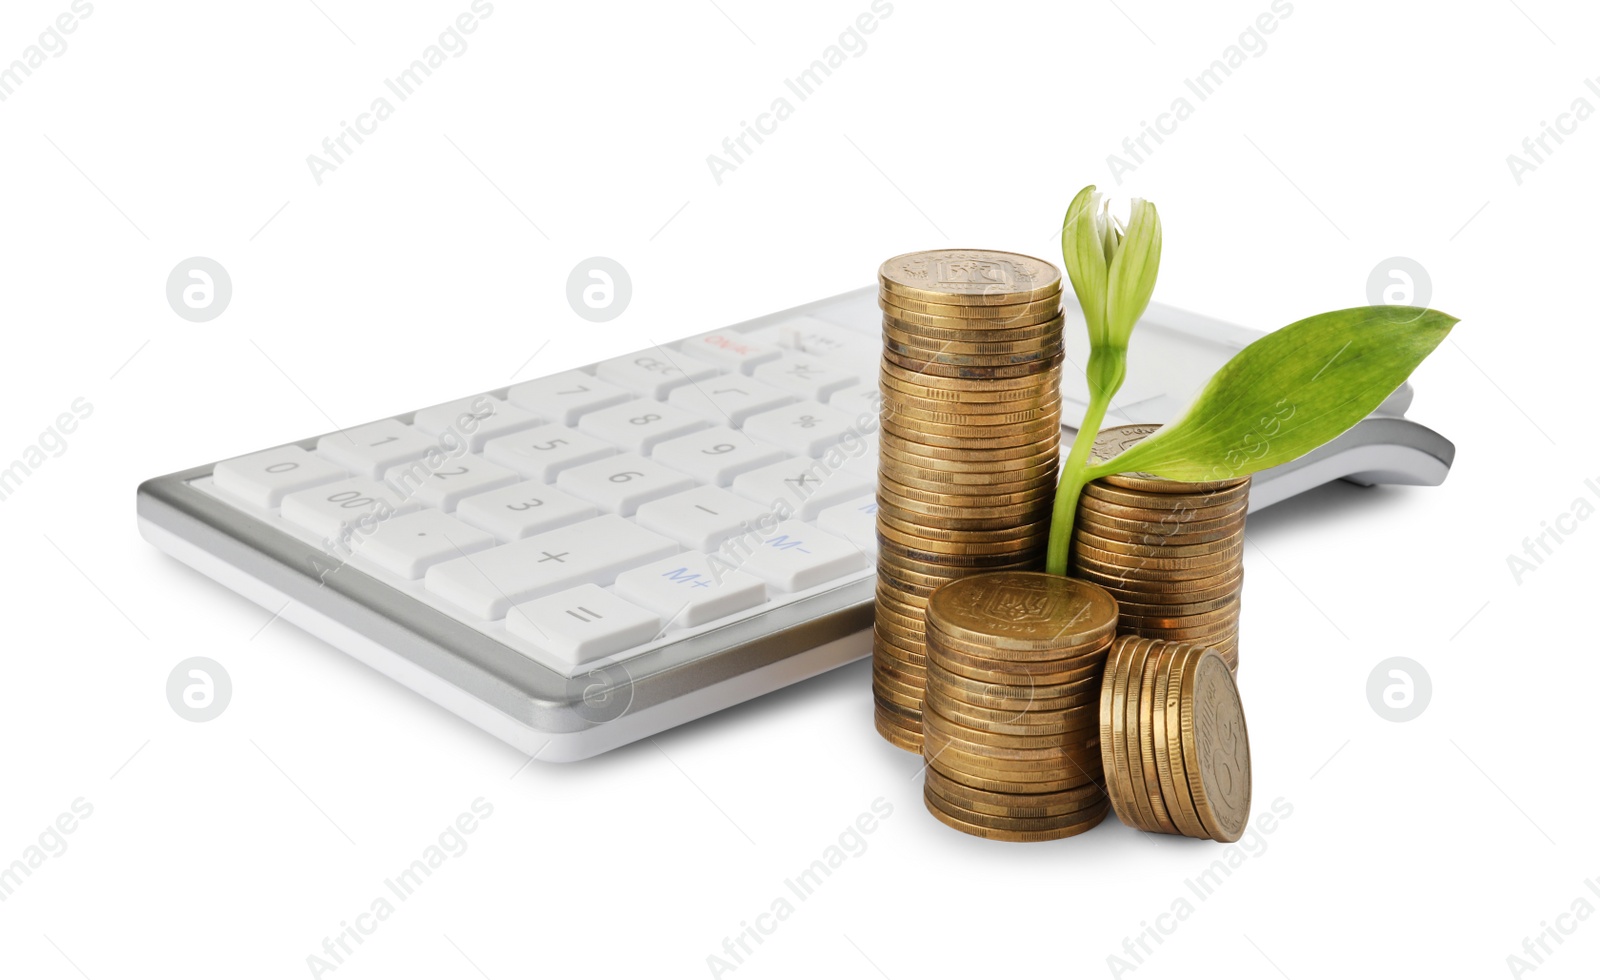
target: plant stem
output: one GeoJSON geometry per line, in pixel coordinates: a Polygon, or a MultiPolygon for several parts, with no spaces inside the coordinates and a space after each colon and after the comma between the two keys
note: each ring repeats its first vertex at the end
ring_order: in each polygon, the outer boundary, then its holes
{"type": "Polygon", "coordinates": [[[1048,542],[1045,570],[1049,574],[1066,575],[1071,535],[1081,490],[1091,478],[1087,461],[1113,396],[1120,387],[1125,375],[1126,349],[1096,349],[1091,350],[1087,372],[1091,393],[1091,399],[1064,466],[1054,503],[1048,542]]]}

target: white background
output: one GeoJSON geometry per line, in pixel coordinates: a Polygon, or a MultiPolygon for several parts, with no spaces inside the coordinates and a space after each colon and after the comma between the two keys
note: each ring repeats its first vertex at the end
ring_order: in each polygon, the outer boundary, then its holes
{"type": "MultiPolygon", "coordinates": [[[[867,43],[719,186],[705,160],[869,8],[866,0],[523,4],[500,0],[469,42],[319,187],[305,162],[468,6],[468,0],[96,3],[66,48],[0,103],[0,286],[6,347],[0,460],[16,459],[79,396],[95,411],[0,508],[6,616],[0,701],[0,865],[17,859],[80,796],[94,811],[0,907],[0,974],[21,977],[293,977],[475,798],[494,806],[460,853],[336,969],[342,977],[708,976],[708,961],[880,797],[893,813],[733,976],[1106,976],[1109,955],[1184,895],[1196,909],[1131,976],[1253,976],[1506,976],[1508,955],[1571,907],[1600,869],[1593,828],[1591,696],[1600,678],[1590,635],[1600,521],[1587,521],[1518,585],[1506,558],[1595,489],[1593,263],[1600,120],[1587,120],[1518,184],[1505,159],[1580,96],[1600,64],[1593,7],[1545,0],[1295,2],[1261,51],[1202,104],[1183,87],[1268,9],[1267,0],[948,4],[898,0],[867,43]],[[1055,234],[1070,195],[1087,182],[1158,202],[1167,236],[1158,300],[1262,329],[1365,301],[1368,273],[1389,256],[1413,257],[1431,273],[1432,303],[1463,322],[1417,374],[1413,417],[1455,439],[1460,455],[1442,488],[1328,488],[1252,517],[1240,679],[1253,737],[1257,815],[1281,796],[1293,812],[1202,902],[1184,885],[1229,850],[1214,843],[1143,836],[1112,822],[1072,841],[1014,846],[960,836],[923,811],[918,761],[875,735],[865,662],[582,765],[526,767],[518,753],[172,561],[135,534],[134,487],[148,477],[505,384],[866,285],[885,256],[950,244],[1059,255],[1055,234]],[[618,321],[593,327],[567,308],[566,274],[589,255],[613,256],[633,273],[634,303],[618,321]],[[210,324],[179,320],[163,296],[168,271],[194,254],[218,259],[233,275],[233,304],[210,324]],[[224,663],[235,685],[228,711],[205,725],[179,719],[163,693],[172,666],[196,654],[224,663]],[[1367,704],[1367,674],[1393,654],[1425,664],[1434,700],[1417,721],[1388,723],[1367,704]],[[1184,94],[1196,111],[1118,186],[1106,157],[1184,94]]],[[[0,11],[0,65],[22,54],[69,0],[9,0],[0,11]]],[[[1576,924],[1536,976],[1593,976],[1600,919],[1576,924]]]]}

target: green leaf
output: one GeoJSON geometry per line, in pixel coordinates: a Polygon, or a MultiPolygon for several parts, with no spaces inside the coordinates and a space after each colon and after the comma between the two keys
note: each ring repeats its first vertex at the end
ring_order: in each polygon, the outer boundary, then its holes
{"type": "Polygon", "coordinates": [[[1147,307],[1155,286],[1160,261],[1162,242],[1162,229],[1155,206],[1147,201],[1135,199],[1132,204],[1129,226],[1109,266],[1106,305],[1106,326],[1110,343],[1124,348],[1136,323],[1147,307]]]}
{"type": "Polygon", "coordinates": [[[1091,476],[1120,472],[1148,472],[1172,479],[1193,482],[1233,478],[1260,471],[1306,454],[1342,434],[1379,406],[1444,339],[1458,320],[1439,311],[1403,306],[1367,306],[1321,314],[1293,323],[1248,345],[1217,372],[1183,414],[1109,462],[1091,467],[1091,476]]]}
{"type": "Polygon", "coordinates": [[[1099,197],[1093,184],[1083,188],[1070,204],[1064,219],[1062,231],[1062,248],[1069,279],[1085,316],[1092,346],[1104,343],[1107,281],[1107,263],[1106,246],[1096,222],[1096,210],[1099,205],[1099,197]]]}

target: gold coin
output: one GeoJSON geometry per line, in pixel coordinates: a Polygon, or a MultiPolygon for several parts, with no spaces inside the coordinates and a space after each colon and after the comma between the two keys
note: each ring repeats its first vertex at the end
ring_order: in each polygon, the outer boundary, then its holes
{"type": "Polygon", "coordinates": [[[1061,313],[1061,293],[1025,303],[1009,303],[1002,306],[976,306],[970,303],[926,303],[920,299],[908,299],[898,295],[884,295],[881,290],[878,294],[878,307],[886,312],[897,311],[915,312],[933,317],[956,317],[967,320],[983,320],[987,322],[1016,319],[1046,312],[1061,313]]]}
{"type": "Polygon", "coordinates": [[[953,559],[988,558],[998,555],[1005,559],[1002,563],[1009,564],[1014,560],[1011,556],[1036,551],[1045,545],[1045,531],[1037,530],[1012,538],[994,540],[992,535],[987,534],[981,539],[972,539],[974,532],[954,532],[962,537],[957,540],[942,540],[934,537],[931,532],[909,533],[890,526],[881,517],[876,528],[881,549],[883,542],[893,543],[902,550],[913,549],[953,559]]]}
{"type": "Polygon", "coordinates": [[[1074,546],[1082,545],[1099,551],[1120,555],[1148,555],[1160,557],[1189,557],[1213,553],[1214,549],[1243,541],[1243,528],[1239,529],[1234,535],[1196,544],[1179,545],[1147,544],[1104,537],[1081,525],[1074,525],[1074,546]]]}
{"type": "Polygon", "coordinates": [[[880,287],[884,295],[922,302],[952,305],[1008,305],[1044,300],[1063,291],[1061,273],[1053,264],[1033,257],[1008,252],[980,249],[941,249],[904,254],[885,261],[879,268],[880,287]]]}
{"type": "Polygon", "coordinates": [[[1011,710],[976,707],[953,698],[935,686],[925,689],[925,697],[942,716],[954,722],[973,729],[998,735],[1053,736],[1080,729],[1093,722],[1096,712],[1091,705],[1082,705],[1054,710],[1036,709],[1011,710]]]}
{"type": "MultiPolygon", "coordinates": [[[[937,721],[924,727],[924,755],[941,764],[941,770],[948,774],[966,773],[990,778],[1021,782],[1050,782],[1081,779],[1097,767],[1084,764],[1084,756],[1090,749],[1058,750],[1037,759],[1021,760],[998,757],[993,746],[977,745],[969,749],[957,747],[959,743],[946,741],[937,721]]],[[[1092,751],[1098,753],[1097,737],[1092,751]]]]}
{"type": "Polygon", "coordinates": [[[924,683],[933,685],[954,701],[991,710],[1058,710],[1077,707],[1090,702],[1097,702],[1099,695],[1098,681],[1092,676],[1072,685],[1032,685],[977,682],[942,669],[936,659],[928,664],[926,672],[929,680],[924,683]]]}
{"type": "Polygon", "coordinates": [[[1023,830],[998,828],[979,823],[951,814],[930,801],[925,793],[925,803],[930,813],[938,820],[953,828],[968,834],[991,840],[1013,842],[1039,842],[1057,840],[1077,835],[1092,829],[1104,820],[1106,811],[1103,807],[1091,812],[1092,816],[1085,818],[1082,822],[1040,830],[1023,830]]]}
{"type": "Polygon", "coordinates": [[[1196,543],[1177,540],[1192,535],[1221,532],[1206,540],[1211,540],[1239,532],[1243,519],[1242,512],[1205,520],[1186,520],[1167,522],[1136,517],[1125,517],[1085,506],[1079,509],[1078,520],[1090,526],[1092,532],[1104,535],[1103,531],[1093,530],[1094,526],[1116,531],[1137,533],[1145,543],[1157,543],[1169,541],[1173,543],[1196,543]]]}
{"type": "Polygon", "coordinates": [[[963,578],[938,591],[930,602],[930,618],[940,631],[967,643],[990,645],[999,650],[1033,653],[1079,647],[1115,629],[1117,609],[1115,600],[1102,589],[1084,582],[1044,573],[1006,572],[963,578]]]}
{"type": "Polygon", "coordinates": [[[886,347],[882,354],[882,364],[896,366],[930,379],[988,380],[995,379],[1017,379],[1032,378],[1062,364],[1062,355],[1058,352],[1036,360],[1021,364],[995,365],[958,365],[946,363],[924,355],[900,354],[886,347]]]}
{"type": "Polygon", "coordinates": [[[1169,817],[1177,832],[1185,836],[1204,838],[1206,834],[1195,816],[1181,762],[1173,763],[1170,747],[1176,736],[1178,704],[1176,680],[1181,676],[1182,663],[1191,648],[1183,644],[1161,641],[1158,645],[1159,652],[1153,695],[1154,701],[1151,736],[1160,787],[1169,817]]]}
{"type": "Polygon", "coordinates": [[[923,738],[920,731],[888,714],[875,705],[874,716],[875,727],[884,739],[897,747],[916,754],[921,754],[923,738]]]}
{"type": "Polygon", "coordinates": [[[1066,651],[1034,652],[1027,660],[1017,656],[1018,651],[1004,651],[1007,659],[1001,660],[993,649],[974,644],[963,644],[930,625],[924,631],[925,643],[931,643],[942,666],[951,671],[976,680],[987,680],[1019,684],[1065,684],[1077,681],[1103,664],[1110,637],[1109,633],[1101,640],[1066,651]]]}
{"type": "Polygon", "coordinates": [[[927,422],[943,425],[975,427],[980,430],[999,426],[1009,426],[1041,421],[1054,421],[1059,424],[1061,409],[1059,403],[1014,409],[999,413],[981,414],[967,410],[967,406],[936,403],[946,407],[931,409],[896,396],[891,392],[883,392],[880,420],[883,416],[903,420],[906,424],[927,422]]]}
{"type": "Polygon", "coordinates": [[[942,798],[970,809],[1017,807],[1050,811],[1067,812],[1083,807],[1097,805],[1105,800],[1104,793],[1100,786],[1091,781],[1071,789],[1045,792],[1015,793],[988,790],[971,786],[929,767],[924,767],[925,784],[932,784],[942,798]]]}
{"type": "Polygon", "coordinates": [[[1170,571],[1207,568],[1221,564],[1235,564],[1242,555],[1242,542],[1222,545],[1212,552],[1188,556],[1168,557],[1155,553],[1139,555],[1107,552],[1081,542],[1074,542],[1071,553],[1103,567],[1170,571]]]}
{"type": "Polygon", "coordinates": [[[924,707],[922,698],[913,693],[903,691],[892,687],[874,677],[873,688],[873,695],[881,702],[885,702],[911,710],[920,710],[924,707]]]}
{"type": "Polygon", "coordinates": [[[1243,578],[1242,574],[1234,580],[1221,582],[1207,589],[1191,589],[1166,592],[1160,592],[1149,589],[1141,583],[1115,582],[1100,582],[1101,587],[1114,596],[1119,603],[1125,602],[1152,605],[1169,602],[1175,605],[1185,605],[1204,602],[1227,596],[1239,590],[1243,578]]]}
{"type": "Polygon", "coordinates": [[[1032,485],[1055,484],[1060,462],[1054,453],[1046,453],[1041,463],[1030,463],[1027,469],[1015,468],[1010,470],[970,471],[963,469],[935,469],[925,464],[907,463],[891,455],[886,447],[878,458],[878,469],[903,487],[917,487],[926,490],[954,487],[958,493],[971,493],[976,488],[1028,487],[1032,485]]]}
{"type": "Polygon", "coordinates": [[[884,440],[898,439],[911,444],[940,449],[1002,449],[1033,445],[1043,449],[1057,436],[1058,428],[1048,423],[1029,423],[1023,426],[1006,427],[1004,434],[998,432],[985,438],[975,426],[951,426],[934,423],[917,423],[913,420],[900,420],[897,416],[885,415],[880,421],[880,431],[884,440]]]}
{"type": "Polygon", "coordinates": [[[1218,541],[1242,536],[1242,526],[1226,525],[1222,527],[1200,532],[1164,532],[1154,531],[1147,525],[1142,526],[1137,524],[1120,528],[1098,523],[1101,519],[1080,509],[1075,529],[1081,527],[1088,533],[1121,541],[1131,546],[1150,549],[1169,549],[1211,544],[1218,541]]]}
{"type": "Polygon", "coordinates": [[[1237,598],[1232,603],[1206,612],[1185,616],[1137,615],[1119,615],[1119,626],[1157,629],[1184,629],[1231,624],[1238,616],[1240,611],[1237,598]]]}
{"type": "Polygon", "coordinates": [[[952,518],[925,514],[913,508],[907,508],[884,502],[880,499],[878,514],[887,514],[896,522],[942,531],[959,531],[973,533],[1002,532],[1037,522],[1034,518],[1044,519],[1044,512],[1039,509],[1031,509],[1015,516],[972,519],[952,518]]]}
{"type": "Polygon", "coordinates": [[[941,528],[930,522],[925,523],[919,520],[905,520],[897,517],[893,508],[880,507],[876,519],[879,525],[904,534],[934,540],[948,540],[999,543],[1009,543],[1021,538],[1029,538],[1048,533],[1048,520],[1034,522],[1026,524],[1013,524],[1000,528],[984,530],[941,528]]]}
{"type": "Polygon", "coordinates": [[[1028,505],[1043,507],[1048,513],[1056,487],[1045,484],[1022,491],[1000,493],[986,492],[964,493],[947,493],[903,484],[895,480],[893,474],[880,473],[878,493],[916,502],[951,508],[978,507],[1004,508],[1028,505]]]}
{"type": "MultiPolygon", "coordinates": [[[[1229,477],[1211,481],[1188,483],[1161,478],[1149,474],[1123,473],[1102,478],[1108,485],[1138,491],[1180,493],[1196,493],[1227,489],[1238,486],[1250,479],[1229,477]]],[[[1095,463],[1104,462],[1136,444],[1159,429],[1158,425],[1139,424],[1104,428],[1098,433],[1090,454],[1091,461],[1095,463]]]]}
{"type": "Polygon", "coordinates": [[[932,394],[910,389],[911,385],[893,385],[880,375],[878,389],[879,399],[925,411],[935,411],[977,416],[1004,414],[1030,409],[1058,407],[1061,403],[1058,388],[1052,386],[1050,377],[1040,375],[1041,384],[1030,388],[1009,389],[1000,393],[1003,397],[987,399],[972,396],[987,394],[983,392],[949,391],[937,389],[941,394],[932,394]]]}
{"type": "Polygon", "coordinates": [[[1165,643],[1155,643],[1146,654],[1139,694],[1138,725],[1138,742],[1140,762],[1142,766],[1142,782],[1156,830],[1169,834],[1179,834],[1166,805],[1156,758],[1157,750],[1154,735],[1154,724],[1157,708],[1155,697],[1155,684],[1165,643]]]}
{"type": "Polygon", "coordinates": [[[950,384],[943,379],[929,379],[909,376],[888,366],[881,366],[879,380],[880,390],[892,390],[904,395],[930,400],[951,402],[981,406],[977,410],[999,410],[981,407],[1019,401],[1030,401],[1059,396],[1061,372],[1060,366],[1018,383],[1011,383],[990,385],[950,384]]]}
{"type": "Polygon", "coordinates": [[[952,338],[947,330],[927,331],[918,323],[902,321],[885,316],[881,335],[886,348],[893,349],[898,346],[912,348],[904,353],[1011,356],[1018,355],[1049,356],[1061,350],[1060,319],[1040,325],[1046,329],[1036,336],[1014,337],[999,333],[967,328],[952,338]]]}
{"type": "Polygon", "coordinates": [[[1119,599],[1119,621],[1168,617],[1183,617],[1197,615],[1222,609],[1240,600],[1237,592],[1205,601],[1174,603],[1145,603],[1119,599]]]}
{"type": "Polygon", "coordinates": [[[1232,674],[1215,651],[1206,650],[1185,667],[1180,690],[1180,719],[1185,769],[1195,810],[1212,839],[1232,843],[1241,837],[1249,816],[1251,797],[1251,770],[1245,717],[1232,674]]]}
{"type": "Polygon", "coordinates": [[[1239,502],[1199,508],[1168,510],[1123,505],[1087,495],[1079,499],[1082,509],[1093,514],[1129,521],[1138,521],[1157,524],[1164,528],[1180,530],[1186,527],[1204,525],[1234,517],[1242,523],[1248,502],[1239,502]]]}
{"type": "Polygon", "coordinates": [[[940,479],[945,474],[972,474],[996,483],[1019,478],[1038,479],[1041,474],[1052,476],[1059,471],[1060,461],[1058,446],[1046,446],[1027,456],[1014,458],[984,458],[976,451],[946,451],[943,457],[934,455],[938,450],[921,452],[922,447],[901,448],[903,444],[897,441],[886,441],[880,446],[879,469],[893,473],[927,474],[940,479]]]}
{"type": "Polygon", "coordinates": [[[1135,562],[1121,563],[1108,563],[1090,557],[1082,552],[1070,554],[1070,564],[1075,573],[1080,570],[1089,571],[1126,581],[1172,583],[1183,582],[1198,584],[1211,580],[1233,576],[1241,570],[1238,560],[1218,562],[1202,566],[1170,569],[1153,567],[1135,562]]]}
{"type": "Polygon", "coordinates": [[[1135,803],[1128,760],[1126,706],[1127,682],[1133,662],[1143,640],[1120,636],[1113,642],[1104,687],[1110,691],[1109,697],[1102,691],[1102,738],[1109,731],[1109,743],[1103,740],[1101,747],[1107,790],[1116,813],[1123,823],[1136,829],[1144,829],[1135,803]],[[1109,713],[1109,725],[1104,718],[1109,713]]]}
{"type": "Polygon", "coordinates": [[[1037,560],[1043,556],[1045,543],[1040,541],[1038,546],[1025,551],[1009,551],[992,554],[958,554],[938,552],[925,548],[913,548],[886,538],[880,534],[878,544],[880,555],[887,554],[932,565],[958,568],[974,573],[1037,560]]]}
{"type": "Polygon", "coordinates": [[[884,342],[884,354],[902,364],[938,366],[932,373],[958,377],[1009,377],[1037,369],[1057,358],[1058,354],[1033,351],[1009,353],[990,351],[965,351],[955,349],[953,345],[923,347],[886,338],[884,342]],[[991,374],[987,372],[1002,370],[1009,372],[1004,374],[991,374]],[[1017,374],[1009,373],[1013,369],[1018,369],[1017,374]]]}
{"type": "Polygon", "coordinates": [[[886,687],[921,698],[926,686],[925,677],[908,672],[913,669],[903,664],[881,663],[873,663],[872,672],[875,681],[881,681],[886,687]]]}
{"type": "MultiPolygon", "coordinates": [[[[1038,806],[1021,803],[992,804],[987,802],[968,802],[964,796],[944,792],[942,787],[956,785],[940,775],[933,779],[924,779],[925,792],[933,795],[954,808],[957,815],[970,814],[976,824],[984,816],[1004,819],[1055,818],[1069,817],[1075,814],[1081,819],[1103,808],[1106,802],[1103,794],[1086,795],[1078,802],[1048,806],[1038,806]]],[[[1025,794],[990,794],[996,798],[1016,800],[1027,799],[1025,794]]]]}
{"type": "Polygon", "coordinates": [[[940,388],[947,390],[982,393],[993,393],[1006,390],[1034,389],[1046,382],[1046,375],[1052,372],[1059,374],[1062,366],[1058,363],[1036,373],[1018,377],[1004,378],[964,379],[956,377],[929,376],[913,369],[908,369],[884,359],[880,364],[880,381],[886,379],[893,384],[940,388]]]}
{"type": "Polygon", "coordinates": [[[1084,486],[1084,496],[1125,507],[1162,511],[1204,510],[1238,506],[1248,500],[1248,486],[1207,493],[1179,494],[1168,494],[1130,491],[1095,480],[1084,486]]]}
{"type": "Polygon", "coordinates": [[[930,753],[924,740],[923,755],[929,769],[933,769],[952,781],[993,792],[1027,794],[1061,792],[1098,784],[1093,774],[1098,767],[1091,766],[1066,771],[1068,775],[1049,775],[1042,773],[1023,773],[976,768],[967,769],[951,764],[944,756],[930,753]]]}

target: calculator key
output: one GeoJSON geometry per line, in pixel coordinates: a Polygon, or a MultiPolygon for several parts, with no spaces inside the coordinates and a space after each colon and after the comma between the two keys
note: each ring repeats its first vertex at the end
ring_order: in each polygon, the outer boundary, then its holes
{"type": "Polygon", "coordinates": [[[665,441],[655,446],[651,453],[651,459],[709,483],[726,487],[738,473],[785,459],[785,454],[777,448],[758,441],[739,431],[719,426],[665,441]]]}
{"type": "Polygon", "coordinates": [[[668,397],[669,403],[719,423],[726,421],[736,427],[741,426],[750,415],[796,401],[799,396],[778,387],[746,377],[725,375],[697,384],[675,388],[668,397]]]}
{"type": "Polygon", "coordinates": [[[859,334],[837,325],[809,316],[792,317],[769,328],[775,331],[778,344],[785,348],[845,363],[874,363],[881,354],[881,345],[867,340],[859,334]]]}
{"type": "Polygon", "coordinates": [[[430,461],[423,460],[397,466],[385,475],[387,485],[402,496],[445,511],[452,511],[464,497],[518,482],[519,476],[516,472],[473,455],[464,454],[458,458],[443,460],[439,466],[430,465],[430,461]]]}
{"type": "Polygon", "coordinates": [[[831,393],[857,383],[859,379],[859,371],[841,368],[837,362],[811,356],[789,353],[779,359],[758,365],[753,370],[753,377],[816,401],[825,401],[831,393]]]}
{"type": "Polygon", "coordinates": [[[316,449],[319,454],[336,462],[354,474],[376,480],[387,470],[400,463],[420,459],[439,448],[437,441],[413,427],[391,418],[321,436],[316,449]]]}
{"type": "Polygon", "coordinates": [[[579,422],[580,428],[599,438],[636,452],[646,453],[660,441],[707,427],[709,423],[701,417],[678,407],[647,399],[636,399],[585,415],[579,422]]]}
{"type": "Polygon", "coordinates": [[[789,460],[744,473],[733,479],[732,488],[735,493],[763,505],[776,505],[780,500],[792,508],[804,519],[810,520],[828,506],[874,492],[873,486],[849,473],[831,470],[823,461],[805,458],[789,460]]]}
{"type": "Polygon", "coordinates": [[[216,464],[213,470],[213,480],[216,486],[263,508],[277,507],[287,494],[344,478],[347,474],[343,469],[296,446],[291,445],[235,458],[216,464]]]}
{"type": "Polygon", "coordinates": [[[515,470],[527,477],[548,483],[553,481],[562,469],[615,454],[618,450],[612,445],[563,425],[547,424],[491,440],[485,446],[484,453],[489,460],[515,470]]]}
{"type": "Polygon", "coordinates": [[[514,385],[508,390],[507,399],[512,403],[528,410],[539,416],[571,425],[584,413],[634,398],[633,393],[578,370],[571,370],[514,385]]]}
{"type": "Polygon", "coordinates": [[[564,665],[577,666],[654,640],[661,630],[661,619],[657,614],[637,606],[593,584],[585,584],[555,594],[517,604],[506,615],[506,628],[514,635],[526,640],[564,665]]]}
{"type": "Polygon", "coordinates": [[[738,569],[763,579],[773,589],[786,592],[799,591],[823,584],[867,567],[867,557],[854,545],[801,522],[789,521],[778,524],[770,534],[755,545],[738,569]]]}
{"type": "Polygon", "coordinates": [[[431,566],[423,577],[427,589],[481,619],[503,619],[512,605],[583,583],[607,584],[620,572],[678,552],[678,544],[614,515],[606,515],[431,566]]]}
{"type": "Polygon", "coordinates": [[[877,549],[876,522],[878,503],[875,496],[867,496],[858,499],[829,507],[821,511],[817,519],[817,525],[825,531],[846,539],[866,551],[873,552],[877,549]]]}
{"type": "Polygon", "coordinates": [[[680,341],[678,349],[702,361],[744,372],[756,365],[781,356],[781,351],[775,346],[752,340],[748,335],[735,331],[717,331],[680,341]]]}
{"type": "Polygon", "coordinates": [[[288,494],[283,498],[280,513],[283,518],[327,540],[337,539],[346,542],[356,535],[368,533],[380,523],[392,517],[418,509],[417,502],[404,499],[387,486],[365,478],[348,478],[337,482],[288,494]]]}
{"type": "Polygon", "coordinates": [[[596,365],[597,373],[601,379],[653,398],[665,398],[673,388],[712,377],[719,373],[716,368],[687,356],[670,354],[662,349],[654,349],[607,360],[596,365]]]}
{"type": "Polygon", "coordinates": [[[496,542],[493,536],[436,510],[423,510],[394,517],[379,524],[374,532],[361,538],[354,546],[355,553],[376,563],[397,576],[408,579],[418,579],[432,565],[493,546],[496,542]]]}
{"type": "Polygon", "coordinates": [[[604,511],[629,516],[647,501],[689,489],[694,486],[694,479],[631,453],[611,457],[563,471],[557,478],[558,487],[573,495],[593,502],[604,511]]]}
{"type": "Polygon", "coordinates": [[[618,594],[661,615],[669,627],[695,627],[762,603],[767,597],[765,582],[751,574],[731,568],[720,561],[714,568],[707,555],[699,552],[685,552],[618,574],[614,588],[618,594]]]}
{"type": "Polygon", "coordinates": [[[827,449],[853,435],[860,437],[850,416],[812,401],[804,401],[752,416],[745,423],[743,432],[797,455],[818,457],[827,449]]]}
{"type": "Polygon", "coordinates": [[[827,403],[829,407],[849,415],[861,431],[869,433],[877,431],[881,416],[882,402],[882,392],[873,384],[862,383],[839,390],[830,396],[827,403]]]}
{"type": "Polygon", "coordinates": [[[453,435],[458,438],[466,438],[471,452],[479,452],[490,439],[532,427],[542,422],[539,417],[523,409],[487,395],[456,400],[418,411],[414,417],[414,423],[418,428],[435,436],[453,435]]]}
{"type": "Polygon", "coordinates": [[[687,548],[705,552],[713,551],[728,538],[744,533],[768,514],[762,506],[712,486],[701,486],[690,490],[644,503],[637,509],[636,520],[641,526],[676,539],[687,548]]]}
{"type": "Polygon", "coordinates": [[[467,497],[459,502],[455,511],[456,517],[485,530],[505,541],[514,540],[597,516],[601,513],[592,503],[575,498],[548,485],[533,481],[525,481],[467,497]]]}

